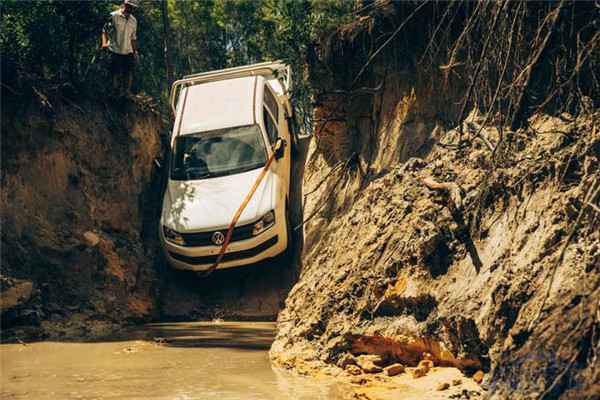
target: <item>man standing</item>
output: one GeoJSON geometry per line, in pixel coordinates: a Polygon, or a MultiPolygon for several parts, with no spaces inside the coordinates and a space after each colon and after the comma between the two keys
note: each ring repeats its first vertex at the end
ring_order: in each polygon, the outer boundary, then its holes
{"type": "Polygon", "coordinates": [[[134,9],[138,7],[138,0],[124,0],[122,7],[118,10],[111,13],[109,21],[104,26],[101,37],[101,48],[109,50],[111,54],[110,71],[113,77],[113,89],[116,90],[124,85],[119,85],[119,80],[125,79],[127,83],[127,93],[131,94],[134,66],[138,59],[137,42],[137,21],[132,13],[134,9]]]}

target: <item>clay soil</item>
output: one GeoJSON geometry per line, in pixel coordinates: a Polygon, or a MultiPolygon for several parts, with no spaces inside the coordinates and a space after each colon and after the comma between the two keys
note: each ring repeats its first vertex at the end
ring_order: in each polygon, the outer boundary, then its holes
{"type": "MultiPolygon", "coordinates": [[[[304,268],[298,284],[292,290],[279,317],[278,335],[270,353],[275,364],[307,373],[321,369],[355,383],[357,398],[380,398],[382,389],[366,390],[384,374],[368,374],[364,369],[353,372],[344,365],[346,358],[370,353],[414,369],[428,352],[435,366],[452,367],[469,377],[485,373],[484,385],[470,395],[482,395],[492,398],[521,398],[564,395],[586,398],[597,392],[597,325],[600,243],[597,206],[589,204],[598,186],[599,114],[583,118],[538,116],[531,119],[529,128],[512,133],[509,147],[499,148],[495,155],[477,138],[472,146],[458,150],[435,146],[423,157],[409,157],[403,162],[389,162],[379,173],[366,177],[361,174],[359,162],[327,165],[327,154],[315,147],[307,172],[306,192],[317,190],[307,197],[306,215],[315,215],[307,224],[304,268]],[[448,191],[432,189],[426,184],[432,181],[451,184],[448,191]]],[[[435,128],[435,138],[447,143],[457,139],[458,131],[435,128]]],[[[500,133],[496,128],[483,128],[483,137],[496,144],[500,133]]],[[[478,130],[483,119],[473,112],[465,123],[478,130]]],[[[404,126],[397,135],[399,141],[416,132],[404,126]]],[[[393,110],[387,120],[402,120],[404,116],[393,110]]],[[[428,390],[434,390],[438,382],[433,378],[428,390]]],[[[394,152],[396,144],[379,154],[394,152]]],[[[451,385],[450,375],[442,379],[451,385]]]]}

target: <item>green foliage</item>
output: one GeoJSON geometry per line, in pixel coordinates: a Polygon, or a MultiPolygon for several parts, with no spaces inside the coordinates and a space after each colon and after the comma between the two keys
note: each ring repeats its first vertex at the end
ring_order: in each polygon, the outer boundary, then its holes
{"type": "MultiPolygon", "coordinates": [[[[187,74],[275,59],[283,59],[293,67],[296,86],[295,96],[299,103],[308,105],[310,96],[309,88],[302,79],[308,49],[319,35],[351,17],[352,2],[345,0],[318,1],[314,0],[167,0],[171,35],[167,39],[175,78],[187,74]]],[[[0,30],[0,45],[2,53],[2,82],[15,82],[21,77],[33,75],[46,80],[98,87],[106,78],[106,55],[98,49],[99,36],[103,25],[111,11],[119,6],[119,1],[60,1],[52,0],[34,1],[2,0],[2,24],[0,30]]],[[[156,97],[165,99],[169,89],[165,65],[165,40],[160,2],[155,0],[142,0],[141,7],[134,12],[138,22],[138,40],[140,51],[140,62],[137,68],[134,90],[146,92],[156,97]]]]}
{"type": "Polygon", "coordinates": [[[0,49],[2,53],[2,80],[16,78],[17,74],[27,72],[39,75],[46,79],[71,80],[76,79],[90,60],[97,45],[99,31],[103,25],[104,17],[108,12],[110,4],[105,2],[71,1],[67,2],[53,1],[32,1],[2,0],[2,22],[0,26],[0,49]]]}

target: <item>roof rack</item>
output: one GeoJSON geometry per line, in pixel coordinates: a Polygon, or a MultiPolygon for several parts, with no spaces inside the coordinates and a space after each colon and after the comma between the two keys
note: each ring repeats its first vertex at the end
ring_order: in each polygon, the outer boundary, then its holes
{"type": "Polygon", "coordinates": [[[223,69],[219,70],[200,73],[185,76],[181,79],[174,82],[171,88],[170,97],[170,104],[173,111],[175,113],[176,102],[181,88],[195,85],[203,83],[250,76],[274,76],[282,81],[285,91],[291,91],[291,70],[290,66],[285,64],[280,60],[277,61],[265,62],[244,66],[223,69]]]}

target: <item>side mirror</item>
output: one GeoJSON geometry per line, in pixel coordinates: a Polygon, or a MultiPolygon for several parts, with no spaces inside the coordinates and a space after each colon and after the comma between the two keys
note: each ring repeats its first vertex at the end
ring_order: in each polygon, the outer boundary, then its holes
{"type": "Polygon", "coordinates": [[[285,148],[287,144],[285,140],[281,138],[278,138],[274,144],[273,149],[275,155],[275,159],[280,159],[283,157],[285,148]]]}

